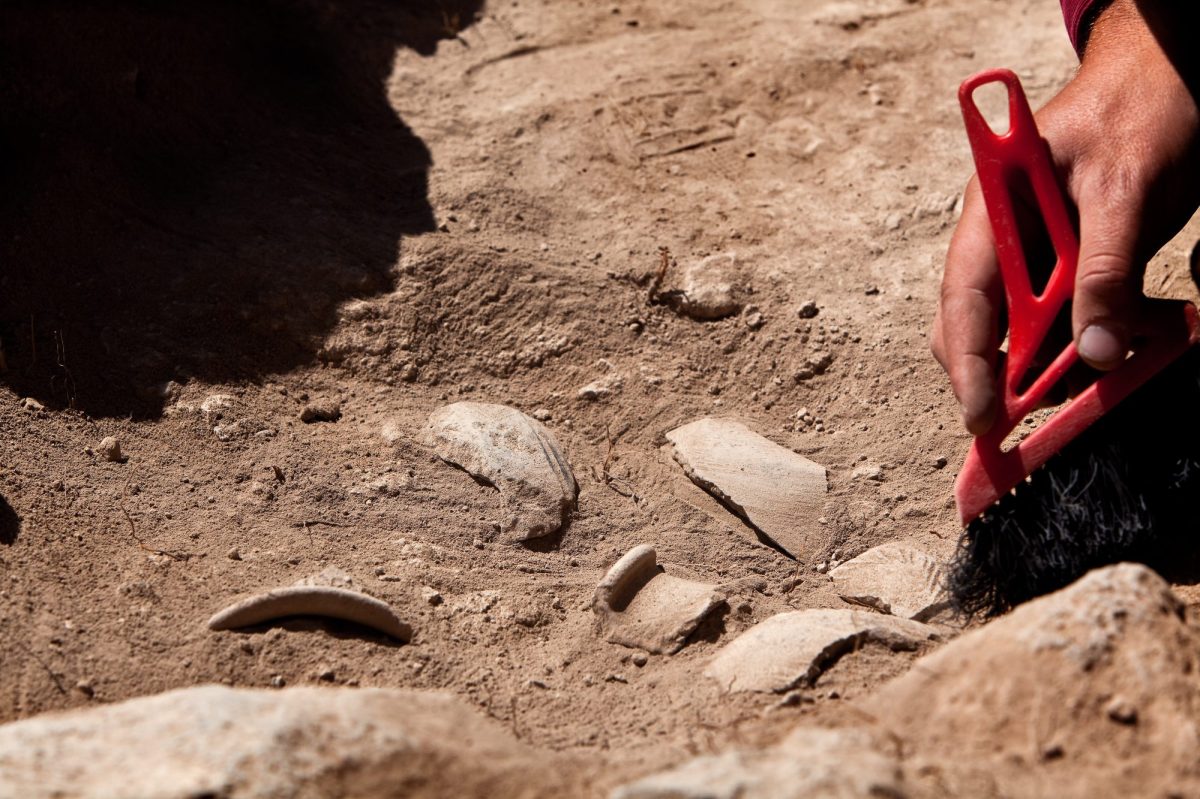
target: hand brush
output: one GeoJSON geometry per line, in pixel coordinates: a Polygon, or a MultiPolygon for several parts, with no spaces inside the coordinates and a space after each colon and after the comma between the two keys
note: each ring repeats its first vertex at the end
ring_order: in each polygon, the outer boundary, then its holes
{"type": "Polygon", "coordinates": [[[1124,364],[1100,376],[1022,440],[1012,434],[1080,362],[1074,343],[1067,344],[1039,375],[1036,360],[1073,295],[1079,249],[1077,233],[1046,142],[1041,138],[1017,76],[1007,70],[990,70],[969,78],[959,89],[959,99],[995,241],[1008,310],[1008,350],[997,376],[999,406],[992,430],[975,439],[956,483],[956,498],[964,532],[947,581],[951,601],[962,615],[996,615],[1023,601],[1063,587],[1092,568],[1125,560],[1151,561],[1171,536],[1194,528],[1200,488],[1200,349],[1190,349],[1200,336],[1197,311],[1190,303],[1146,299],[1143,319],[1124,364]],[[1035,293],[1017,214],[1018,203],[1033,201],[1058,259],[1043,289],[1035,293]],[[998,81],[1008,91],[1009,131],[993,133],[973,100],[976,89],[998,81]]]}

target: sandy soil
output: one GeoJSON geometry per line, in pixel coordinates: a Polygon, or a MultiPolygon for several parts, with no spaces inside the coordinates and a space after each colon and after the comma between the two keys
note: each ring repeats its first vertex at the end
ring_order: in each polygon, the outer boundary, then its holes
{"type": "MultiPolygon", "coordinates": [[[[868,648],[842,659],[798,704],[767,696],[724,697],[698,673],[722,641],[781,610],[843,606],[816,564],[899,539],[946,558],[959,535],[950,490],[968,441],[925,339],[959,192],[971,170],[954,94],[964,76],[988,66],[1014,67],[1037,105],[1069,79],[1076,63],[1051,0],[711,0],[599,3],[540,0],[447,4],[434,16],[422,3],[309,2],[155,13],[95,2],[74,13],[5,9],[0,51],[21,77],[0,91],[22,113],[6,116],[0,140],[27,156],[10,165],[0,227],[0,627],[0,721],[207,682],[259,687],[316,683],[449,689],[536,746],[579,755],[601,789],[700,752],[774,739],[800,721],[847,723],[846,703],[904,670],[916,655],[868,648]],[[490,542],[498,495],[434,458],[416,440],[430,410],[464,398],[546,413],[580,483],[579,508],[562,534],[524,547],[490,542]],[[795,561],[758,542],[746,526],[688,481],[663,450],[665,431],[704,415],[729,415],[829,468],[826,549],[795,561]],[[630,650],[598,638],[589,604],[595,583],[624,551],[651,542],[671,573],[715,582],[758,577],[726,615],[678,654],[633,665],[630,650]],[[408,646],[331,624],[292,622],[249,635],[209,632],[203,621],[234,598],[333,568],[397,607],[417,632],[408,646]],[[704,323],[646,301],[661,246],[675,259],[666,281],[704,255],[735,252],[753,308],[746,314],[704,323]],[[301,423],[300,410],[317,399],[341,403],[337,422],[301,423]],[[579,387],[608,376],[620,387],[598,401],[579,398],[579,387]],[[119,437],[127,462],[106,462],[97,449],[105,436],[119,437]],[[823,374],[796,380],[806,361],[826,351],[833,362],[823,374]],[[883,481],[851,479],[863,463],[881,466],[883,481]],[[796,312],[808,300],[820,308],[810,320],[796,312]],[[821,425],[797,422],[805,408],[821,425]]],[[[1169,247],[1149,279],[1157,293],[1186,293],[1183,244],[1169,247]]]]}

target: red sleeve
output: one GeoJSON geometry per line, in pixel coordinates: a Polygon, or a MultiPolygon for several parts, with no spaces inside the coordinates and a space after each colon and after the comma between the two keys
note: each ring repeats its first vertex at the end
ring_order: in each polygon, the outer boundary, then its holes
{"type": "Polygon", "coordinates": [[[1088,11],[1097,4],[1097,0],[1060,0],[1067,28],[1071,41],[1078,53],[1080,49],[1082,28],[1087,16],[1088,11]]]}

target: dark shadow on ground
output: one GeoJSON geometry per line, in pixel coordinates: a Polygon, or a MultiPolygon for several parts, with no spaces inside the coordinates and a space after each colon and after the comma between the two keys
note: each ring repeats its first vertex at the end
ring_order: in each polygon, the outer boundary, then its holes
{"type": "Polygon", "coordinates": [[[21,521],[15,511],[3,496],[0,496],[0,544],[11,545],[15,542],[19,534],[21,521]]]}
{"type": "Polygon", "coordinates": [[[402,236],[431,230],[435,222],[425,194],[430,152],[388,105],[385,85],[398,47],[428,54],[474,19],[483,0],[276,0],[167,3],[110,2],[0,2],[0,370],[15,392],[58,407],[73,406],[91,415],[155,416],[162,410],[164,383],[197,377],[214,381],[256,380],[311,362],[342,301],[389,290],[402,236]]]}

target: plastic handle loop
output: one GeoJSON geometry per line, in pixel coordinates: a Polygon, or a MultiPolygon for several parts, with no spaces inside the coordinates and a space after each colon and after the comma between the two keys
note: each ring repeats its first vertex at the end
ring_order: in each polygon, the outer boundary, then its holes
{"type": "Polygon", "coordinates": [[[961,522],[967,526],[1113,407],[1186,351],[1200,336],[1200,321],[1191,303],[1147,300],[1152,310],[1139,329],[1134,353],[1120,367],[1104,375],[1060,409],[1027,438],[1005,451],[1003,441],[1063,378],[1079,358],[1074,343],[1068,344],[1033,381],[1024,380],[1049,330],[1074,291],[1079,248],[1076,230],[1046,142],[1041,138],[1018,77],[1009,70],[994,69],[970,77],[959,88],[959,99],[994,237],[1008,309],[1009,347],[1003,370],[998,376],[999,411],[991,431],[975,440],[957,480],[955,491],[961,522]],[[1022,184],[1032,188],[1036,205],[1058,260],[1041,294],[1034,293],[1015,212],[1014,183],[1023,176],[1022,184]],[[975,90],[990,83],[1002,83],[1007,88],[1010,124],[1007,133],[997,135],[988,125],[974,102],[975,90]],[[1023,380],[1029,387],[1018,393],[1023,380]]]}

